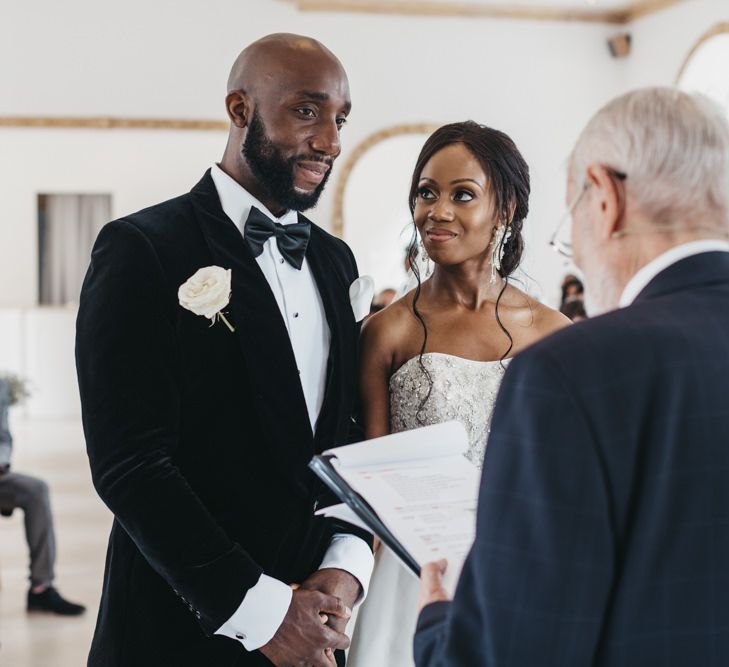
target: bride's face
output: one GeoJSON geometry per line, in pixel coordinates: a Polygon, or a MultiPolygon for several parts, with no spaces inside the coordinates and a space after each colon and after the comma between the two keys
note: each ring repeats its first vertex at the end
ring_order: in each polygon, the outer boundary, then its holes
{"type": "Polygon", "coordinates": [[[435,153],[425,165],[420,176],[414,214],[414,220],[428,255],[438,265],[456,265],[475,258],[488,259],[488,249],[493,237],[495,222],[493,200],[485,174],[477,159],[461,142],[448,146],[435,153]]]}

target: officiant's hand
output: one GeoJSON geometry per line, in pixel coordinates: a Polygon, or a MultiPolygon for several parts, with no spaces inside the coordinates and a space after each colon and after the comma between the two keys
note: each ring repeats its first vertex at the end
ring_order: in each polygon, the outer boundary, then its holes
{"type": "Polygon", "coordinates": [[[258,650],[277,667],[331,667],[331,661],[325,652],[327,648],[344,649],[349,647],[350,642],[348,637],[322,622],[322,617],[342,619],[344,623],[351,617],[351,609],[339,598],[319,591],[306,589],[302,587],[293,591],[291,603],[282,623],[272,639],[258,650]]]}
{"type": "Polygon", "coordinates": [[[439,601],[447,601],[450,599],[442,584],[442,576],[445,572],[447,565],[447,560],[442,559],[438,561],[428,563],[421,568],[421,584],[420,589],[419,612],[428,604],[439,601]]]}
{"type": "MultiPolygon", "coordinates": [[[[361,594],[362,589],[359,581],[351,573],[335,568],[325,568],[315,572],[306,579],[301,585],[302,589],[316,590],[341,599],[350,610],[361,594]]],[[[333,616],[330,615],[326,624],[340,633],[344,633],[349,617],[333,616]]]]}

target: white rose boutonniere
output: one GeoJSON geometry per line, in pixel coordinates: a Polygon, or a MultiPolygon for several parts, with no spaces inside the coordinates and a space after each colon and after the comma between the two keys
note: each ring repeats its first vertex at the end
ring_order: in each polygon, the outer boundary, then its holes
{"type": "Polygon", "coordinates": [[[203,316],[211,320],[211,326],[218,320],[222,320],[233,333],[235,329],[221,311],[230,303],[232,271],[218,266],[208,266],[200,269],[178,288],[178,299],[181,306],[197,315],[203,316]]]}

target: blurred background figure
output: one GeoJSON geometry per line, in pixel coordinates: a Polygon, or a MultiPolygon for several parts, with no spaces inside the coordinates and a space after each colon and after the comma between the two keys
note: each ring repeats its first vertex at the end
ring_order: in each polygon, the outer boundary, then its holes
{"type": "Polygon", "coordinates": [[[561,287],[561,299],[560,306],[575,301],[584,301],[584,286],[581,280],[574,275],[568,273],[563,280],[561,287]]]}
{"type": "Polygon", "coordinates": [[[586,319],[587,314],[585,306],[585,294],[583,282],[576,276],[572,274],[567,274],[562,281],[561,288],[560,312],[574,322],[586,319]]]}
{"type": "Polygon", "coordinates": [[[588,318],[583,301],[578,299],[561,304],[560,312],[574,322],[577,322],[588,318]]]}
{"type": "Polygon", "coordinates": [[[416,247],[411,249],[411,247],[409,246],[404,249],[404,257],[403,264],[406,275],[410,275],[412,269],[412,265],[411,256],[417,259],[419,255],[419,249],[416,247]]]}
{"type": "Polygon", "coordinates": [[[386,288],[376,294],[371,305],[370,314],[383,310],[393,302],[397,294],[396,290],[392,288],[386,288]]]}
{"type": "Polygon", "coordinates": [[[27,396],[24,383],[14,376],[0,376],[0,514],[10,517],[15,509],[21,509],[24,513],[25,534],[30,553],[30,587],[27,598],[27,612],[39,611],[71,616],[83,614],[85,607],[65,600],[54,587],[55,540],[48,486],[43,480],[11,470],[12,438],[9,428],[8,415],[10,406],[20,401],[27,396]]]}

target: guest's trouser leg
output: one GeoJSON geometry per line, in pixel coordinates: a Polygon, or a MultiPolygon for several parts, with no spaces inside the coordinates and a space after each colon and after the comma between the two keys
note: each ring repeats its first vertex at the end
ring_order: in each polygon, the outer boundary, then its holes
{"type": "Polygon", "coordinates": [[[0,476],[0,508],[22,509],[24,513],[26,538],[30,552],[30,578],[33,587],[50,584],[54,580],[55,542],[48,486],[44,481],[30,476],[12,472],[0,476]]]}

